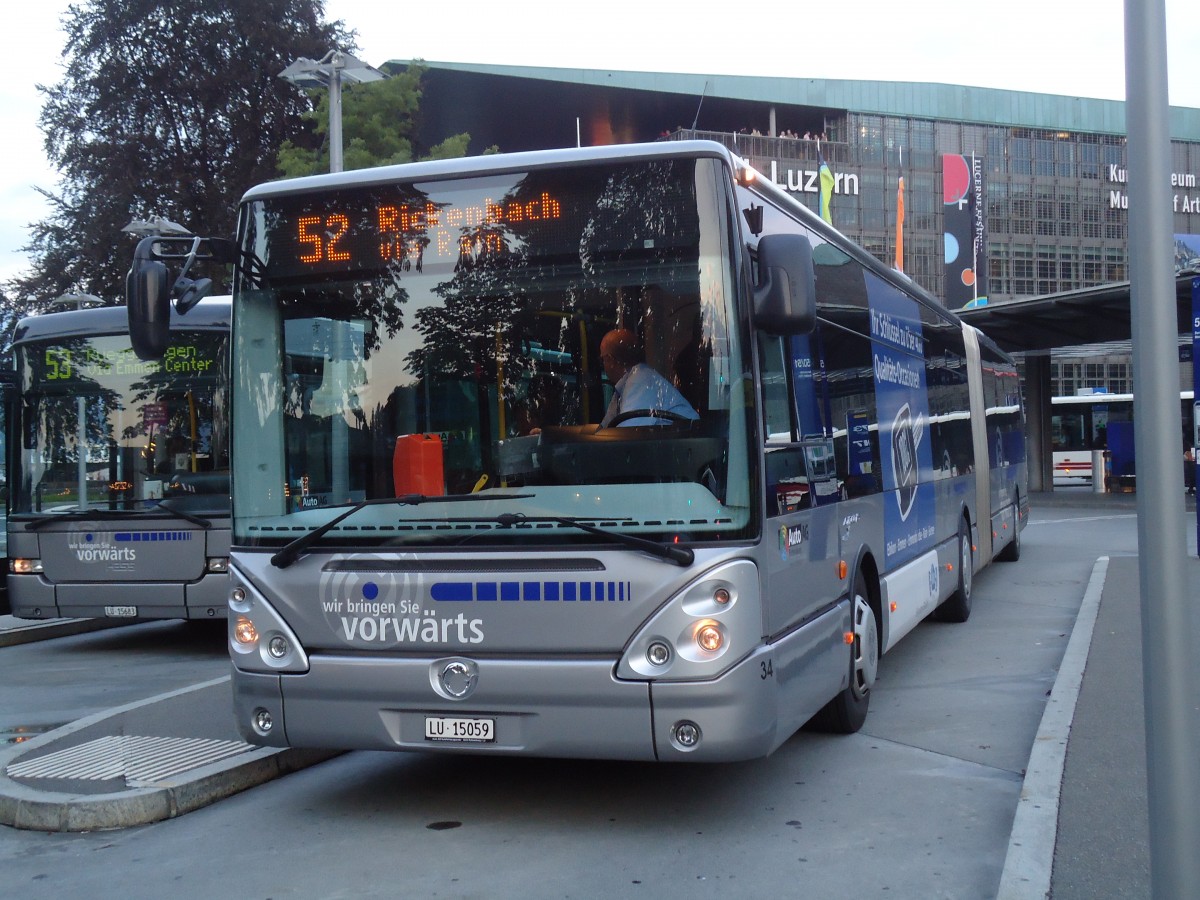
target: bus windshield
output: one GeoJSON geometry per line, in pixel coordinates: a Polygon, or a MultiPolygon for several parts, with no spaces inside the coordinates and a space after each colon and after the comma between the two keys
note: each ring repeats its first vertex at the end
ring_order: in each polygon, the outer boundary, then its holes
{"type": "Polygon", "coordinates": [[[242,207],[241,246],[263,264],[242,276],[233,300],[238,346],[233,383],[236,433],[259,445],[254,453],[235,454],[234,541],[248,546],[277,546],[325,524],[349,505],[395,497],[407,502],[366,504],[320,538],[330,544],[431,546],[596,541],[596,535],[559,518],[671,542],[726,540],[750,535],[752,391],[737,387],[747,377],[748,355],[733,321],[733,215],[720,165],[713,159],[675,159],[525,171],[427,182],[398,182],[253,197],[242,207]],[[436,498],[479,493],[479,503],[453,504],[436,498]]]}
{"type": "Polygon", "coordinates": [[[19,451],[12,456],[18,469],[14,474],[11,513],[44,515],[97,510],[135,511],[163,501],[180,509],[214,512],[228,511],[228,447],[225,403],[220,392],[227,350],[227,335],[206,331],[174,331],[165,357],[161,361],[143,362],[134,355],[127,334],[25,341],[16,347],[21,429],[19,451]]]}

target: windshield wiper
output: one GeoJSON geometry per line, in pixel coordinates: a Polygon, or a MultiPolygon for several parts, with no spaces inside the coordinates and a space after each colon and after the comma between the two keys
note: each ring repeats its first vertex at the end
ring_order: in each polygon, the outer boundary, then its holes
{"type": "Polygon", "coordinates": [[[283,547],[271,557],[270,563],[279,568],[288,568],[310,546],[350,516],[369,506],[378,505],[418,505],[431,502],[456,502],[507,499],[521,499],[533,497],[533,494],[506,494],[502,495],[482,494],[432,495],[409,494],[397,497],[369,499],[352,504],[345,511],[309,532],[295,539],[283,547]]]}
{"type": "MultiPolygon", "coordinates": [[[[612,531],[590,524],[590,520],[549,515],[540,515],[530,516],[519,513],[506,513],[491,517],[448,518],[443,521],[484,522],[494,522],[502,528],[509,528],[527,523],[542,522],[551,522],[575,528],[604,538],[610,541],[643,551],[667,561],[673,562],[682,567],[690,566],[695,558],[694,552],[689,548],[658,542],[627,533],[612,531]]],[[[628,521],[628,519],[614,519],[610,521],[628,521]]]]}
{"type": "Polygon", "coordinates": [[[212,522],[205,518],[168,505],[166,500],[158,500],[155,505],[157,508],[165,510],[169,512],[175,516],[197,525],[203,528],[211,528],[212,522]]]}
{"type": "MultiPolygon", "coordinates": [[[[94,519],[100,520],[111,519],[120,519],[139,515],[150,510],[119,510],[96,508],[68,510],[60,513],[47,514],[26,523],[25,530],[38,530],[43,526],[53,522],[67,520],[94,519]]],[[[183,519],[204,528],[210,528],[212,523],[208,519],[168,506],[164,501],[144,499],[132,502],[153,502],[156,508],[164,510],[179,518],[183,519]]]]}

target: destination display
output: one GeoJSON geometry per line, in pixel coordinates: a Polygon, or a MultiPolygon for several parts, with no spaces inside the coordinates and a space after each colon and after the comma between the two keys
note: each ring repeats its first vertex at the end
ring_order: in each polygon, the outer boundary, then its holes
{"type": "Polygon", "coordinates": [[[533,173],[426,184],[394,184],[324,192],[264,201],[262,213],[251,214],[250,221],[265,223],[264,239],[257,242],[269,279],[286,279],[317,275],[424,272],[437,268],[457,271],[485,264],[518,264],[531,259],[567,255],[576,258],[615,251],[642,253],[693,242],[696,235],[694,189],[690,178],[663,166],[618,170],[610,167],[580,170],[572,173],[533,173]]]}
{"type": "Polygon", "coordinates": [[[144,378],[156,376],[200,377],[216,375],[220,345],[225,338],[199,334],[181,336],[180,342],[169,347],[162,360],[141,361],[129,346],[127,339],[101,337],[90,339],[81,339],[28,350],[25,357],[33,385],[58,388],[102,383],[115,378],[144,378]]]}

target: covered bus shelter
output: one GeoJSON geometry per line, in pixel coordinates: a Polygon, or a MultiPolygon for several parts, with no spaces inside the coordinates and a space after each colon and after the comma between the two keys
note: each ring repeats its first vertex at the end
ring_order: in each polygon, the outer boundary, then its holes
{"type": "MultiPolygon", "coordinates": [[[[1053,350],[1131,340],[1130,282],[1126,281],[959,311],[959,317],[988,335],[1005,350],[1024,358],[1030,490],[1044,491],[1053,489],[1053,462],[1050,438],[1051,408],[1051,379],[1050,354],[1053,350]]],[[[1175,280],[1175,296],[1163,300],[1175,303],[1178,334],[1187,337],[1189,349],[1193,322],[1191,284],[1197,273],[1180,273],[1175,280]]]]}

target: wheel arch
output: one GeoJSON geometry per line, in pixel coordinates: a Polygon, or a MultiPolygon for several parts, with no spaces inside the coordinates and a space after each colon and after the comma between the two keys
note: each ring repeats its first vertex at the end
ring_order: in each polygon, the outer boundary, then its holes
{"type": "Polygon", "coordinates": [[[875,556],[869,548],[864,546],[859,551],[853,566],[849,571],[848,598],[853,588],[855,573],[862,572],[867,586],[867,600],[874,613],[877,625],[878,653],[882,658],[883,648],[887,646],[886,633],[888,626],[887,617],[883,615],[881,577],[875,556]]]}

